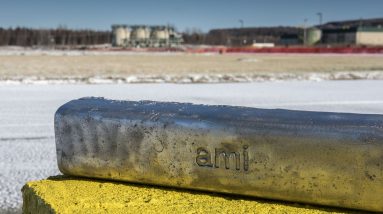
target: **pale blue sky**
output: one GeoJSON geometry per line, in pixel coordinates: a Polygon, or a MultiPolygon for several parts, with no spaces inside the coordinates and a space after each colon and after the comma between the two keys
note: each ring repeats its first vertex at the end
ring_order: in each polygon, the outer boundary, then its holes
{"type": "Polygon", "coordinates": [[[19,26],[49,28],[64,25],[70,28],[110,29],[110,24],[174,24],[180,31],[195,27],[207,31],[212,28],[240,27],[239,19],[243,19],[245,27],[256,26],[271,26],[284,25],[297,26],[302,24],[306,17],[309,24],[318,24],[317,12],[323,12],[324,21],[366,18],[383,17],[383,0],[255,0],[189,0],[143,0],[129,1],[117,0],[113,1],[89,0],[0,0],[0,27],[14,27],[19,26]]]}

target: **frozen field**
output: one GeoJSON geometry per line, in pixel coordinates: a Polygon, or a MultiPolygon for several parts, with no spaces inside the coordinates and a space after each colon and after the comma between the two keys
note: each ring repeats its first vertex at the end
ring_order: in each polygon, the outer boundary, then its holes
{"type": "Polygon", "coordinates": [[[21,195],[20,190],[23,184],[29,180],[40,179],[59,173],[56,166],[53,124],[54,111],[61,105],[69,100],[86,96],[101,96],[114,99],[147,100],[188,102],[210,104],[240,105],[263,108],[279,108],[320,111],[327,111],[383,114],[383,80],[362,80],[360,81],[324,81],[320,82],[302,81],[269,82],[257,83],[217,84],[102,84],[88,85],[84,84],[32,85],[0,85],[0,200],[0,213],[6,211],[19,211],[21,204],[21,195]]]}
{"type": "Polygon", "coordinates": [[[238,54],[219,54],[215,53],[201,54],[163,52],[159,53],[118,51],[69,51],[47,50],[26,50],[22,49],[4,50],[0,49],[0,84],[9,83],[94,83],[151,83],[155,82],[168,83],[217,83],[256,82],[280,80],[369,80],[383,80],[383,54],[238,54]]]}

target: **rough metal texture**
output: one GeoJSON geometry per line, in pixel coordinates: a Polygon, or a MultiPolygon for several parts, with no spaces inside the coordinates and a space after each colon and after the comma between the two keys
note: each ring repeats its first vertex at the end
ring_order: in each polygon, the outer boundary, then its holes
{"type": "Polygon", "coordinates": [[[147,101],[136,102],[107,100],[100,98],[85,98],[72,101],[59,108],[55,116],[55,130],[58,162],[59,168],[64,174],[162,185],[238,194],[268,198],[377,211],[383,211],[383,115],[372,115],[257,109],[253,108],[222,106],[210,106],[175,103],[162,103],[147,101]]]}

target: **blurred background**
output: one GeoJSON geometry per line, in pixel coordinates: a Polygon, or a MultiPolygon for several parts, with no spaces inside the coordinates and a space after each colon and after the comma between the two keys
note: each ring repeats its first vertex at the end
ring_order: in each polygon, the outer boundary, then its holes
{"type": "Polygon", "coordinates": [[[300,0],[284,1],[280,0],[254,1],[241,0],[233,1],[220,0],[202,1],[151,0],[133,1],[82,1],[14,0],[1,2],[0,11],[0,213],[20,213],[22,200],[20,189],[28,181],[59,174],[56,163],[53,116],[59,106],[70,100],[86,96],[100,96],[112,99],[169,101],[246,106],[261,108],[278,108],[302,110],[379,114],[383,114],[383,2],[379,0],[351,1],[309,1],[300,0]]]}

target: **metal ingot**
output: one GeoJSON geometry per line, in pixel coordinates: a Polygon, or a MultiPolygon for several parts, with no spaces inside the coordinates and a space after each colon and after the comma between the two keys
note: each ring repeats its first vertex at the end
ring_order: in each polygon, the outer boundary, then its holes
{"type": "Polygon", "coordinates": [[[252,196],[297,202],[326,205],[376,211],[383,211],[383,115],[297,111],[274,109],[261,109],[242,107],[196,105],[183,103],[116,101],[99,98],[84,98],[71,101],[60,107],[55,115],[55,130],[58,164],[60,172],[69,175],[162,185],[252,196]]]}

